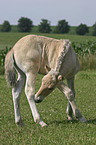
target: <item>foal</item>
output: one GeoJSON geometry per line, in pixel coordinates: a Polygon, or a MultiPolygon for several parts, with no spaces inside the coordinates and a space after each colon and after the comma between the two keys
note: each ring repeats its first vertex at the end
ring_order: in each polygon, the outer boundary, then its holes
{"type": "Polygon", "coordinates": [[[67,113],[68,119],[72,121],[73,117],[72,113],[74,113],[75,117],[81,121],[82,122],[86,122],[76,105],[75,100],[74,102],[75,93],[74,82],[74,78],[75,74],[79,71],[79,63],[76,55],[72,47],[71,48],[71,43],[67,40],[58,40],[51,38],[44,37],[44,36],[29,35],[20,39],[6,56],[5,61],[5,73],[7,82],[12,86],[12,91],[14,106],[15,118],[15,122],[22,125],[22,121],[20,111],[20,97],[22,90],[25,84],[25,92],[33,115],[34,121],[42,126],[42,127],[47,125],[43,122],[39,114],[35,103],[39,103],[56,88],[57,88],[62,92],[64,93],[68,100],[67,113]],[[42,80],[42,83],[40,88],[38,92],[35,94],[35,88],[36,78],[38,73],[45,75],[42,80]],[[68,87],[64,85],[63,79],[67,79],[68,87]],[[16,77],[16,71],[18,75],[18,80],[16,77]]]}

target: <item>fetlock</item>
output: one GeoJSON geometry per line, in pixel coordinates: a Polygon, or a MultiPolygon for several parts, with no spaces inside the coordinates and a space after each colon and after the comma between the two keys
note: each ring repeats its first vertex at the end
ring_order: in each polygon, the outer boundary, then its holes
{"type": "Polygon", "coordinates": [[[25,126],[22,119],[21,118],[17,121],[15,121],[16,124],[20,126],[25,126]]]}
{"type": "Polygon", "coordinates": [[[74,120],[74,118],[72,114],[71,115],[67,114],[68,121],[69,120],[74,120]]]}
{"type": "Polygon", "coordinates": [[[75,115],[76,119],[82,118],[82,115],[78,109],[75,110],[75,115]]]}
{"type": "Polygon", "coordinates": [[[34,118],[34,122],[38,124],[39,124],[39,123],[41,119],[41,118],[42,117],[38,116],[34,118]]]}

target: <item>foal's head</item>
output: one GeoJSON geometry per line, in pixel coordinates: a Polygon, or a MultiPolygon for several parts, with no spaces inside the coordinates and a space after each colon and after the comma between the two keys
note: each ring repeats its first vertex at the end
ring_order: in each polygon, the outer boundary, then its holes
{"type": "Polygon", "coordinates": [[[58,82],[61,81],[62,81],[63,77],[57,72],[55,71],[57,70],[51,69],[48,73],[48,74],[43,77],[41,86],[39,90],[36,95],[36,98],[41,99],[38,101],[41,101],[55,89],[58,82]]]}

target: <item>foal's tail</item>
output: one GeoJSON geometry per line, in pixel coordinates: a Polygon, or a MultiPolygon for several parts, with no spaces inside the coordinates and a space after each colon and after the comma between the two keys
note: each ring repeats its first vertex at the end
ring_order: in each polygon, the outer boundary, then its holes
{"type": "Polygon", "coordinates": [[[16,84],[16,79],[17,81],[16,76],[16,74],[14,66],[13,52],[13,49],[10,50],[12,51],[8,51],[10,52],[6,55],[5,62],[5,74],[6,80],[9,86],[15,86],[16,84]]]}

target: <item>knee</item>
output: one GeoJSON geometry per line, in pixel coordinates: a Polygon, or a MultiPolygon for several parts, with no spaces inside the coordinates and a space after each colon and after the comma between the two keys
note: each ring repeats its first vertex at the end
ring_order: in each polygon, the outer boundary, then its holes
{"type": "Polygon", "coordinates": [[[71,91],[69,92],[68,93],[68,99],[71,103],[74,99],[74,95],[72,91],[71,91]]]}
{"type": "Polygon", "coordinates": [[[27,97],[28,98],[30,99],[35,98],[33,97],[35,93],[35,89],[33,89],[33,88],[28,86],[27,84],[25,87],[25,93],[27,97]]]}
{"type": "Polygon", "coordinates": [[[28,101],[30,101],[34,99],[34,94],[30,89],[26,88],[25,89],[25,93],[27,97],[28,101]]]}
{"type": "Polygon", "coordinates": [[[12,89],[13,101],[19,101],[20,99],[20,92],[16,89],[14,88],[12,89]]]}

